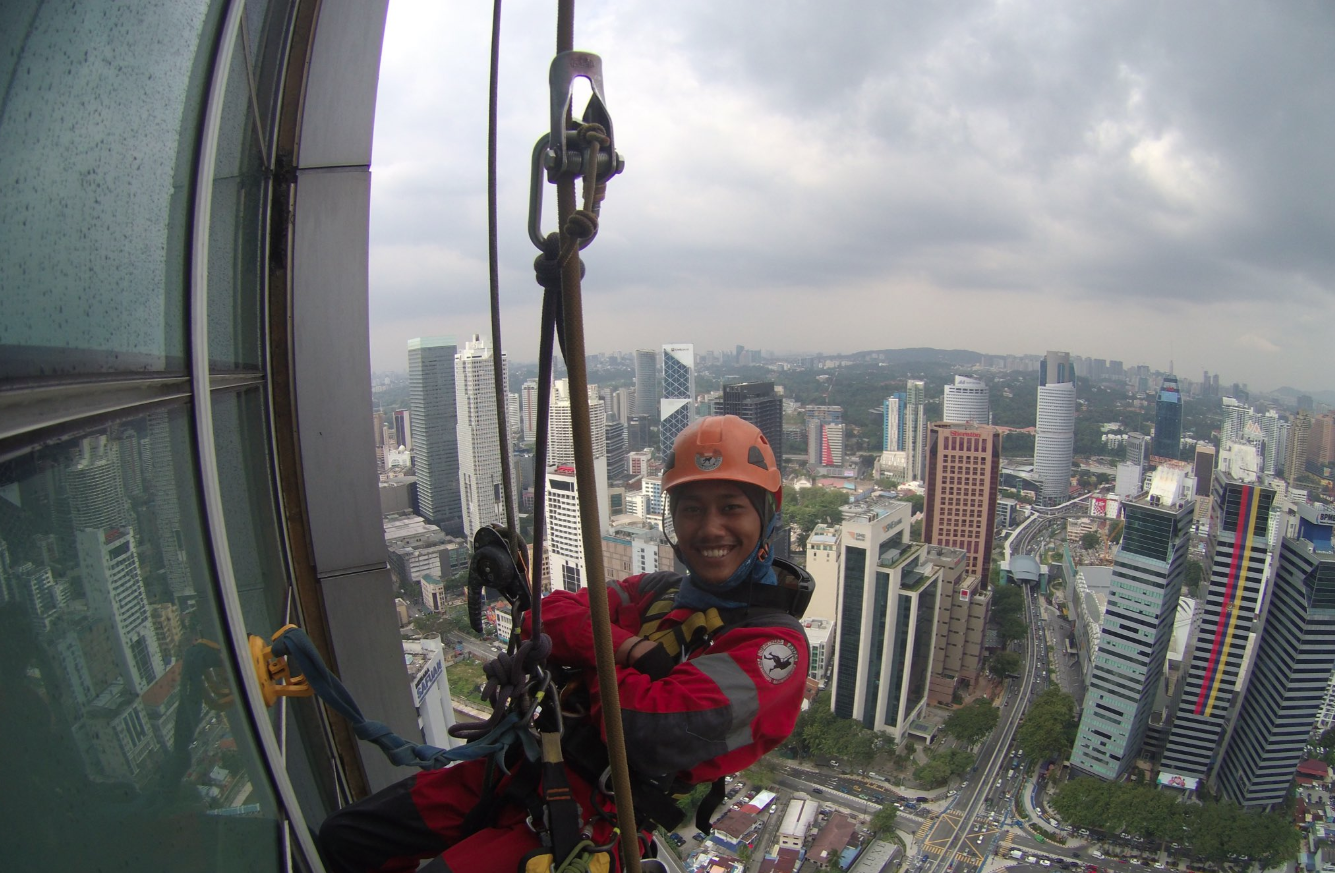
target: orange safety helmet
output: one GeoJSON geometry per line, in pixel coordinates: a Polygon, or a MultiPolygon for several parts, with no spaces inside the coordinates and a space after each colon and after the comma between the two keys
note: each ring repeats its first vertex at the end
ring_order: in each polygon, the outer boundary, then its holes
{"type": "Polygon", "coordinates": [[[665,459],[661,486],[666,493],[686,483],[705,480],[727,480],[756,486],[773,496],[775,510],[782,505],[782,475],[769,442],[758,427],[734,415],[704,417],[692,423],[677,436],[672,450],[665,459]]]}

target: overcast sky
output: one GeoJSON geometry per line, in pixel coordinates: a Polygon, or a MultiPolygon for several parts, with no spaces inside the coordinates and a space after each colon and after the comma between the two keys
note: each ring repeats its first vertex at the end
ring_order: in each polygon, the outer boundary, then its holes
{"type": "MultiPolygon", "coordinates": [[[[1197,380],[1204,369],[1257,388],[1335,389],[1330,355],[1335,319],[1335,4],[1317,0],[1262,4],[1144,3],[673,0],[665,3],[580,0],[576,13],[575,45],[601,55],[617,145],[627,169],[608,186],[599,237],[585,252],[586,347],[593,353],[692,341],[698,351],[734,347],[829,353],[919,345],[1018,354],[1054,349],[1168,369],[1197,380]]],[[[406,341],[419,335],[488,333],[485,162],[490,3],[392,0],[384,45],[374,145],[371,244],[371,351],[374,370],[406,369],[406,341]]],[[[539,290],[533,281],[526,221],[530,151],[547,124],[547,68],[554,50],[555,2],[511,1],[504,10],[500,96],[500,247],[505,349],[514,361],[536,360],[539,290]]]]}

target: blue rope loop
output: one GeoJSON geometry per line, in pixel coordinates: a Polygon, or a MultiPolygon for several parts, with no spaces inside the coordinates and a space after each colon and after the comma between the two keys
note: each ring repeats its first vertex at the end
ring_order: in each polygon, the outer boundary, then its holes
{"type": "Polygon", "coordinates": [[[510,705],[527,685],[527,679],[535,670],[541,673],[541,664],[550,648],[550,640],[544,637],[536,646],[529,640],[519,647],[513,658],[503,655],[504,663],[491,662],[483,667],[489,678],[487,690],[492,692],[488,699],[497,707],[489,721],[455,727],[472,729],[456,733],[451,727],[451,734],[467,736],[467,744],[453,749],[444,749],[428,744],[414,744],[396,734],[384,723],[367,719],[360,710],[354,697],[324,663],[309,637],[301,628],[292,627],[272,641],[272,655],[288,658],[291,673],[304,675],[317,696],[350,723],[356,736],[379,747],[390,762],[398,766],[415,766],[426,770],[439,769],[455,762],[493,756],[504,770],[505,752],[516,743],[522,744],[527,759],[537,760],[540,752],[537,740],[527,728],[533,711],[527,707],[522,712],[510,705]]]}

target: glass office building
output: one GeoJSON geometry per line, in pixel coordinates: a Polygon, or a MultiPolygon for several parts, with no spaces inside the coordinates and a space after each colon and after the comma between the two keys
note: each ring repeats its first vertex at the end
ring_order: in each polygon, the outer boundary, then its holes
{"type": "Polygon", "coordinates": [[[0,27],[0,180],[4,187],[0,264],[0,580],[0,770],[8,795],[0,854],[11,869],[321,870],[308,834],[335,805],[395,779],[392,767],[361,752],[346,727],[308,700],[264,706],[252,679],[246,634],[268,636],[290,621],[304,626],[367,710],[408,736],[417,730],[393,610],[375,476],[366,321],[371,134],[386,1],[258,2],[191,0],[66,4],[7,2],[0,27]]]}

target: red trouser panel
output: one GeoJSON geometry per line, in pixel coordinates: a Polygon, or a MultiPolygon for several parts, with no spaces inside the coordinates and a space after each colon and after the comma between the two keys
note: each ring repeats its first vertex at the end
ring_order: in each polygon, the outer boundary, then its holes
{"type": "MultiPolygon", "coordinates": [[[[333,813],[320,828],[319,846],[329,873],[412,873],[422,860],[440,855],[453,873],[510,873],[517,870],[522,857],[542,844],[527,824],[528,810],[516,803],[501,804],[491,825],[470,835],[464,833],[464,821],[483,795],[486,761],[467,761],[445,769],[422,772],[333,813]]],[[[586,823],[591,816],[591,788],[569,770],[567,776],[586,823]]],[[[594,841],[609,841],[610,828],[602,821],[594,829],[594,841]]],[[[511,778],[503,775],[494,791],[503,794],[511,778]]]]}

